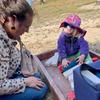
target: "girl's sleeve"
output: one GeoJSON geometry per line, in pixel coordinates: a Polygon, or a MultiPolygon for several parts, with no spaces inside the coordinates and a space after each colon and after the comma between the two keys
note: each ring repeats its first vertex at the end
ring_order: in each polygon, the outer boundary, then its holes
{"type": "Polygon", "coordinates": [[[83,38],[85,37],[80,37],[80,40],[79,38],[78,42],[80,46],[80,54],[85,54],[83,55],[87,56],[89,52],[88,42],[83,38]]]}
{"type": "Polygon", "coordinates": [[[9,56],[10,50],[8,46],[7,41],[1,38],[0,39],[0,95],[7,94],[11,94],[15,93],[24,92],[25,86],[25,79],[23,78],[9,79],[7,78],[9,66],[10,54],[9,56]]]}
{"type": "Polygon", "coordinates": [[[61,60],[67,57],[65,45],[64,41],[64,37],[62,36],[60,36],[58,40],[58,48],[57,46],[58,50],[58,51],[60,59],[61,60]]]}

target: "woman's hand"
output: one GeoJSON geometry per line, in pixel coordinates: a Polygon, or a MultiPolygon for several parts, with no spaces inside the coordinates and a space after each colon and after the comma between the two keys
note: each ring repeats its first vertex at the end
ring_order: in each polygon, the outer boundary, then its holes
{"type": "Polygon", "coordinates": [[[85,59],[85,55],[83,54],[81,55],[80,55],[78,60],[79,64],[83,64],[85,59]]]}
{"type": "Polygon", "coordinates": [[[31,77],[25,78],[26,84],[26,86],[38,89],[40,90],[41,86],[42,88],[44,84],[41,80],[42,79],[37,78],[33,76],[31,77]]]}
{"type": "Polygon", "coordinates": [[[62,66],[67,67],[70,62],[65,58],[62,60],[62,66]]]}

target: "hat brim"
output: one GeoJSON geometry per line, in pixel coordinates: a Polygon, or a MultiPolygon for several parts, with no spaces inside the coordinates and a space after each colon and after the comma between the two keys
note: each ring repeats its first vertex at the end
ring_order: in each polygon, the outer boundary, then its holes
{"type": "MultiPolygon", "coordinates": [[[[77,27],[73,25],[73,27],[75,27],[80,33],[85,35],[87,32],[86,30],[82,29],[79,27],[77,27]]],[[[65,27],[66,24],[70,24],[71,23],[66,22],[62,22],[60,26],[60,28],[63,27],[65,27]]],[[[71,24],[71,25],[72,25],[73,24],[71,24]]]]}

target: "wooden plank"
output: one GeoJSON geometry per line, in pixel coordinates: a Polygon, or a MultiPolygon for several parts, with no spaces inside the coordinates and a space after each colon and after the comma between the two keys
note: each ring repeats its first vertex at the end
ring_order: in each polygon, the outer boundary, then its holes
{"type": "Polygon", "coordinates": [[[57,52],[57,49],[49,51],[48,51],[37,55],[37,56],[41,61],[49,58],[49,57],[53,56],[54,53],[57,52]]]}
{"type": "Polygon", "coordinates": [[[98,57],[100,60],[100,54],[95,52],[91,50],[89,50],[91,58],[92,57],[98,57]]]}
{"type": "MultiPolygon", "coordinates": [[[[50,58],[52,56],[53,56],[54,53],[57,52],[57,49],[53,49],[55,50],[48,51],[37,55],[37,56],[40,60],[40,61],[50,58]]],[[[89,52],[91,56],[92,57],[96,57],[100,58],[100,54],[95,52],[96,51],[89,50],[89,52]]]]}
{"type": "Polygon", "coordinates": [[[54,94],[56,98],[56,100],[67,100],[67,98],[65,98],[63,94],[56,85],[54,81],[47,71],[43,64],[41,63],[37,56],[34,56],[34,63],[38,68],[41,73],[46,80],[51,90],[54,94]]]}
{"type": "Polygon", "coordinates": [[[52,78],[54,82],[59,89],[63,94],[66,99],[67,99],[67,94],[70,90],[71,92],[71,89],[69,81],[65,79],[65,78],[62,73],[60,73],[59,69],[56,67],[52,66],[50,67],[46,67],[46,68],[48,72],[52,78]]]}

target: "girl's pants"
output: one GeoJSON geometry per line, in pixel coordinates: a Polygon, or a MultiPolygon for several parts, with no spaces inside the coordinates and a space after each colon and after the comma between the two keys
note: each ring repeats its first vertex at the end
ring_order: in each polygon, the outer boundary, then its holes
{"type": "MultiPolygon", "coordinates": [[[[78,52],[78,53],[67,57],[66,59],[69,60],[73,58],[75,58],[75,59],[79,57],[80,56],[80,52],[78,52]]],[[[88,54],[86,58],[85,59],[85,63],[87,63],[87,64],[92,62],[92,60],[89,54],[88,54]]]]}

